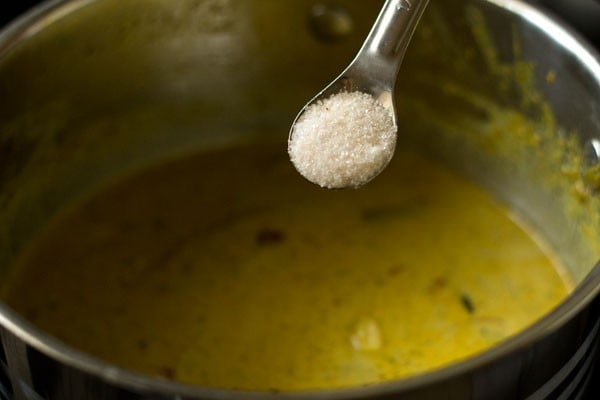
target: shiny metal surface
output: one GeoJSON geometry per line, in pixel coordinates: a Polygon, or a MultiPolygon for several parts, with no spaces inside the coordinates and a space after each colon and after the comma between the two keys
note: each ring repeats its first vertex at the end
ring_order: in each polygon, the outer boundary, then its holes
{"type": "MultiPolygon", "coordinates": [[[[358,91],[369,94],[379,101],[392,115],[394,125],[397,131],[397,115],[394,91],[399,70],[406,51],[419,21],[428,4],[429,0],[387,0],[384,4],[381,11],[358,53],[348,67],[335,79],[307,103],[297,115],[291,127],[288,142],[291,143],[296,122],[310,105],[341,92],[351,92],[358,91]]],[[[372,178],[378,175],[388,163],[378,171],[374,171],[372,178]]]]}
{"type": "MultiPolygon", "coordinates": [[[[354,18],[354,30],[336,45],[322,42],[307,29],[306,13],[315,3],[307,0],[212,1],[224,5],[208,22],[190,6],[208,2],[83,0],[49,2],[0,32],[0,98],[8,99],[0,110],[0,266],[1,274],[36,231],[63,203],[120,171],[195,149],[227,145],[238,140],[253,140],[256,129],[285,134],[296,109],[352,57],[376,15],[380,2],[339,1],[354,18]],[[111,123],[115,134],[98,136],[96,127],[111,123]],[[320,68],[299,68],[306,63],[320,68]]],[[[596,254],[583,248],[580,234],[552,204],[552,194],[544,194],[532,183],[475,161],[470,171],[476,179],[492,178],[507,196],[503,198],[529,217],[561,254],[579,283],[573,294],[558,308],[524,332],[490,350],[454,365],[409,379],[362,388],[293,394],[240,392],[193,387],[129,372],[88,356],[36,329],[4,304],[0,304],[1,347],[0,396],[20,400],[45,399],[440,399],[578,398],[588,384],[598,353],[600,310],[600,274],[596,254]]],[[[535,81],[542,97],[549,103],[562,130],[576,132],[583,148],[600,140],[600,63],[598,55],[573,33],[532,6],[518,0],[450,0],[430,4],[424,18],[436,41],[424,31],[407,53],[404,66],[412,78],[400,81],[398,92],[411,95],[431,90],[430,104],[473,112],[447,93],[418,79],[424,71],[466,84],[474,91],[491,92],[498,101],[521,110],[521,98],[513,92],[495,91],[495,77],[491,75],[467,27],[473,9],[489,24],[499,60],[508,62],[522,57],[536,65],[535,81]],[[452,60],[460,60],[472,48],[469,70],[452,69],[452,60]],[[546,74],[551,68],[561,79],[552,85],[546,84],[546,74]],[[513,32],[520,40],[519,54],[514,49],[514,37],[506,32],[513,32]]]]}
{"type": "Polygon", "coordinates": [[[403,58],[419,21],[428,4],[429,0],[387,0],[384,5],[372,28],[355,58],[339,77],[337,78],[311,102],[344,90],[360,90],[387,101],[391,98],[403,58]]]}

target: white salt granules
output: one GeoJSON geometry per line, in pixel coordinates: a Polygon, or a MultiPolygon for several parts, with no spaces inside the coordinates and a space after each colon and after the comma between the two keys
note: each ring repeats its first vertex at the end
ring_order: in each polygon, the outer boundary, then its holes
{"type": "Polygon", "coordinates": [[[396,142],[396,131],[391,112],[372,96],[361,92],[341,92],[311,105],[303,112],[294,125],[288,146],[288,151],[292,162],[300,174],[310,181],[323,187],[332,188],[357,187],[364,184],[380,173],[393,156],[396,142]]]}

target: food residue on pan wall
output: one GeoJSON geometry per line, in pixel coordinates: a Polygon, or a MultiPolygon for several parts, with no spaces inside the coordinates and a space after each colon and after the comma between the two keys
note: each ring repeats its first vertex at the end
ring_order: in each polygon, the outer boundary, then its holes
{"type": "MultiPolygon", "coordinates": [[[[439,57],[451,60],[453,72],[447,74],[411,66],[416,71],[411,82],[402,82],[399,91],[399,121],[407,120],[411,121],[411,129],[405,129],[407,143],[415,142],[422,148],[456,167],[496,194],[502,200],[518,207],[536,227],[540,229],[566,263],[576,283],[583,279],[600,256],[600,201],[598,186],[600,179],[600,163],[592,157],[586,160],[584,148],[586,135],[564,129],[557,121],[553,109],[541,94],[540,85],[553,86],[566,78],[553,69],[545,70],[532,62],[524,59],[520,31],[517,26],[504,37],[490,34],[485,16],[478,7],[467,7],[465,17],[471,36],[458,51],[448,42],[439,57]],[[508,38],[511,45],[497,43],[508,38]],[[449,57],[461,51],[463,57],[449,57]],[[482,70],[474,76],[474,68],[482,70]],[[403,93],[413,94],[404,99],[403,93]],[[413,96],[417,92],[424,96],[413,96]]],[[[430,7],[429,24],[417,31],[422,59],[430,59],[432,52],[439,51],[430,38],[436,32],[444,32],[447,27],[437,8],[430,7]]]]}
{"type": "MultiPolygon", "coordinates": [[[[520,37],[515,26],[512,33],[514,61],[509,63],[501,61],[497,55],[498,51],[490,36],[486,21],[481,12],[474,7],[467,9],[467,16],[475,39],[479,48],[483,50],[489,66],[489,72],[503,82],[504,86],[516,86],[521,100],[519,111],[506,109],[495,104],[486,104],[490,114],[487,122],[478,127],[491,136],[488,140],[495,143],[493,154],[523,168],[530,168],[529,176],[541,179],[548,190],[556,194],[560,193],[562,203],[572,227],[578,226],[591,245],[596,257],[600,257],[600,201],[598,195],[598,182],[600,182],[600,162],[585,160],[582,141],[575,132],[566,131],[558,125],[553,111],[536,86],[536,75],[545,74],[537,65],[523,60],[520,37]]],[[[553,69],[546,71],[545,80],[547,85],[554,85],[560,77],[553,69]]],[[[577,280],[581,279],[583,274],[575,270],[577,280]]]]}

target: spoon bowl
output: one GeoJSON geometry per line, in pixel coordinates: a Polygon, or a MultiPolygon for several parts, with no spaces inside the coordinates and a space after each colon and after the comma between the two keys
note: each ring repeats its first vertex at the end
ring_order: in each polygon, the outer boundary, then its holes
{"type": "MultiPolygon", "coordinates": [[[[298,122],[310,107],[326,100],[340,93],[349,93],[358,92],[368,94],[380,105],[389,111],[392,120],[393,130],[397,133],[397,116],[394,95],[394,91],[400,66],[407,48],[418,23],[427,5],[429,0],[387,0],[362,46],[349,66],[332,82],[307,103],[297,115],[292,125],[288,138],[288,151],[294,162],[293,149],[295,129],[298,122]]],[[[368,178],[359,184],[366,183],[375,177],[386,167],[393,155],[393,150],[386,161],[368,174],[368,178]]],[[[353,186],[360,186],[354,183],[347,185],[343,184],[334,186],[337,188],[353,186]]],[[[332,186],[315,182],[328,187],[332,186]]],[[[301,169],[296,165],[297,169],[302,173],[301,169]]],[[[395,146],[395,138],[392,145],[395,146]]]]}

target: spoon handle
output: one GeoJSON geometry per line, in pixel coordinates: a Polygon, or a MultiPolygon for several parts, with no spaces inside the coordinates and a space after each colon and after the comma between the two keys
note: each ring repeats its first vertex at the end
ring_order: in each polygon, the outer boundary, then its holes
{"type": "Polygon", "coordinates": [[[381,68],[388,69],[389,76],[396,76],[406,50],[422,14],[430,0],[387,0],[358,54],[357,58],[364,68],[381,68]]]}

